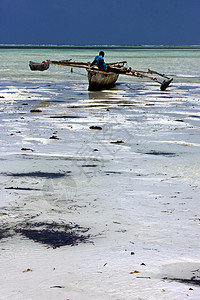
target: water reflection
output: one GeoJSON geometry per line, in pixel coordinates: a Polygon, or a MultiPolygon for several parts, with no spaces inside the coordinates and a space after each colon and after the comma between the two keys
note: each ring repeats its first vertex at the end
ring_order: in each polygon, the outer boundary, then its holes
{"type": "Polygon", "coordinates": [[[118,86],[115,86],[113,87],[108,90],[92,91],[88,91],[88,96],[89,100],[101,100],[99,99],[103,100],[106,99],[104,100],[111,99],[117,99],[117,97],[116,96],[118,91],[121,91],[118,88],[118,86]]]}

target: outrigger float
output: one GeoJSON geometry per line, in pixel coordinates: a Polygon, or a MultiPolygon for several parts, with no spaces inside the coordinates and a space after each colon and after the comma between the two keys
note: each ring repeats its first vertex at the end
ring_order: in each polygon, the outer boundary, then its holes
{"type": "Polygon", "coordinates": [[[29,64],[30,69],[33,71],[43,71],[48,69],[49,67],[49,61],[47,62],[43,61],[42,63],[37,63],[30,61],[29,64]]]}
{"type": "Polygon", "coordinates": [[[107,63],[108,68],[109,66],[109,71],[100,71],[96,65],[90,67],[90,63],[77,62],[70,60],[66,60],[54,61],[49,60],[39,63],[29,62],[30,69],[33,71],[43,71],[48,69],[50,64],[60,65],[69,67],[84,68],[88,73],[88,80],[89,84],[88,91],[96,90],[100,90],[108,88],[113,86],[117,80],[120,75],[124,75],[142,78],[147,78],[155,82],[160,84],[160,88],[163,92],[166,89],[173,80],[174,79],[165,75],[149,69],[147,71],[135,70],[130,67],[125,67],[126,61],[111,63],[107,63]],[[165,78],[162,81],[157,78],[159,78],[165,78]],[[152,77],[151,75],[155,75],[159,77],[152,77]]]}

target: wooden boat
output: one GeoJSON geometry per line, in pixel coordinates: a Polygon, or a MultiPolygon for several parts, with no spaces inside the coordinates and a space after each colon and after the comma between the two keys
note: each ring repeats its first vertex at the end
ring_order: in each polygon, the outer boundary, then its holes
{"type": "Polygon", "coordinates": [[[119,76],[120,75],[112,72],[106,72],[97,70],[89,69],[87,70],[88,74],[88,78],[89,84],[88,90],[91,91],[96,90],[100,90],[112,87],[115,83],[117,80],[119,76]]]}
{"type": "Polygon", "coordinates": [[[152,80],[157,83],[160,84],[160,88],[163,92],[166,89],[173,80],[174,79],[165,75],[149,69],[146,71],[139,70],[135,70],[130,67],[124,67],[126,61],[117,62],[113,63],[107,63],[109,68],[105,71],[100,71],[97,66],[91,66],[90,62],[86,63],[87,62],[76,62],[71,60],[64,60],[56,61],[46,60],[48,61],[41,64],[30,62],[30,66],[31,70],[38,70],[42,71],[49,68],[49,64],[53,64],[71,67],[72,72],[73,67],[82,68],[86,69],[88,73],[88,77],[89,85],[88,90],[99,90],[108,88],[114,85],[118,78],[120,74],[134,77],[145,78],[152,80]],[[150,75],[155,75],[159,77],[157,78],[150,75]],[[164,82],[163,80],[164,77],[164,82]]]}
{"type": "Polygon", "coordinates": [[[90,63],[76,62],[69,60],[62,60],[60,61],[50,61],[51,64],[55,64],[65,66],[69,66],[73,68],[73,67],[84,68],[87,70],[88,74],[88,79],[89,85],[88,90],[92,91],[93,90],[100,90],[104,89],[109,88],[114,85],[118,78],[120,73],[118,70],[119,70],[123,67],[126,62],[127,61],[116,62],[112,63],[108,63],[106,64],[116,72],[101,71],[100,70],[99,71],[97,66],[92,66],[94,67],[90,68],[90,63]],[[117,70],[117,74],[116,71],[116,69],[117,70]]]}
{"type": "Polygon", "coordinates": [[[48,69],[49,67],[49,62],[45,62],[45,61],[41,63],[37,63],[30,61],[29,64],[30,69],[33,71],[43,71],[48,69]]]}

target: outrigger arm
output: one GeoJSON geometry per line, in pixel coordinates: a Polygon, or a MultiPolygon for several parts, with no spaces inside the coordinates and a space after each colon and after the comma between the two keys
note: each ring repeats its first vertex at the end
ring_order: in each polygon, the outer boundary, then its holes
{"type": "MultiPolygon", "coordinates": [[[[166,89],[173,80],[173,78],[171,78],[165,75],[152,70],[148,69],[148,71],[134,70],[132,68],[128,67],[128,68],[123,66],[126,62],[127,61],[123,61],[121,62],[111,63],[107,63],[108,67],[109,67],[107,72],[111,72],[123,75],[132,76],[142,78],[147,78],[156,82],[160,84],[160,88],[162,91],[166,90],[166,89]],[[153,75],[154,74],[159,76],[165,78],[162,82],[156,77],[149,76],[149,74],[153,75]]],[[[97,66],[94,66],[90,67],[90,62],[86,63],[82,62],[77,62],[69,60],[65,60],[55,61],[47,60],[48,63],[53,64],[67,66],[81,68],[98,70],[97,66]]]]}
{"type": "Polygon", "coordinates": [[[160,84],[160,88],[163,92],[166,89],[173,80],[174,79],[167,76],[164,74],[159,73],[155,71],[148,69],[148,71],[134,70],[130,68],[118,68],[114,67],[116,68],[111,68],[111,71],[120,74],[129,76],[133,76],[141,78],[147,78],[156,82],[160,84]],[[155,77],[153,77],[146,74],[155,74],[161,77],[166,78],[162,81],[159,80],[155,77]]]}

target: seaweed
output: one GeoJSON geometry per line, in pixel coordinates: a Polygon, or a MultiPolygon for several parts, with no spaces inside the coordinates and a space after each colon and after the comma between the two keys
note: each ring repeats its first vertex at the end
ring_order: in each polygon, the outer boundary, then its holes
{"type": "Polygon", "coordinates": [[[67,118],[69,119],[78,118],[82,118],[84,117],[80,116],[66,115],[58,116],[60,115],[56,116],[50,116],[50,118],[58,118],[60,119],[65,118],[63,119],[67,118]]]}
{"type": "Polygon", "coordinates": [[[11,228],[0,228],[0,240],[11,237],[13,234],[11,234],[10,229],[11,228]]]}
{"type": "Polygon", "coordinates": [[[20,190],[33,191],[40,191],[40,189],[30,188],[16,187],[7,187],[4,189],[14,190],[12,189],[16,190],[20,190]]]}
{"type": "Polygon", "coordinates": [[[92,130],[102,130],[102,127],[98,126],[90,126],[89,128],[92,130]]]}
{"type": "Polygon", "coordinates": [[[176,156],[176,153],[170,152],[164,152],[156,151],[152,150],[152,151],[144,153],[144,154],[151,155],[159,155],[171,157],[176,156]]]}
{"type": "Polygon", "coordinates": [[[68,171],[64,173],[57,172],[59,173],[53,172],[42,172],[38,171],[36,172],[14,173],[10,173],[4,174],[8,176],[21,177],[32,177],[49,178],[60,178],[65,176],[69,174],[71,172],[69,171],[68,171]]]}
{"type": "Polygon", "coordinates": [[[181,283],[185,283],[195,285],[200,285],[200,279],[196,279],[196,277],[195,276],[191,277],[191,279],[179,278],[175,278],[165,277],[161,279],[172,281],[176,281],[181,283]]]}
{"type": "Polygon", "coordinates": [[[69,245],[73,246],[79,244],[77,243],[85,242],[89,239],[90,235],[82,235],[90,229],[88,228],[84,228],[76,224],[61,224],[54,222],[50,223],[46,222],[40,222],[32,223],[28,222],[21,228],[16,230],[16,232],[35,242],[41,243],[51,247],[55,249],[59,247],[69,245]]]}
{"type": "Polygon", "coordinates": [[[89,233],[88,235],[84,234],[90,229],[88,228],[84,228],[77,224],[71,224],[73,223],[68,224],[52,222],[23,222],[13,226],[9,227],[5,225],[4,227],[0,228],[0,240],[4,238],[8,238],[13,236],[19,234],[35,242],[40,243],[53,248],[57,248],[63,246],[69,245],[73,246],[83,242],[88,242],[90,237],[89,233]]]}

